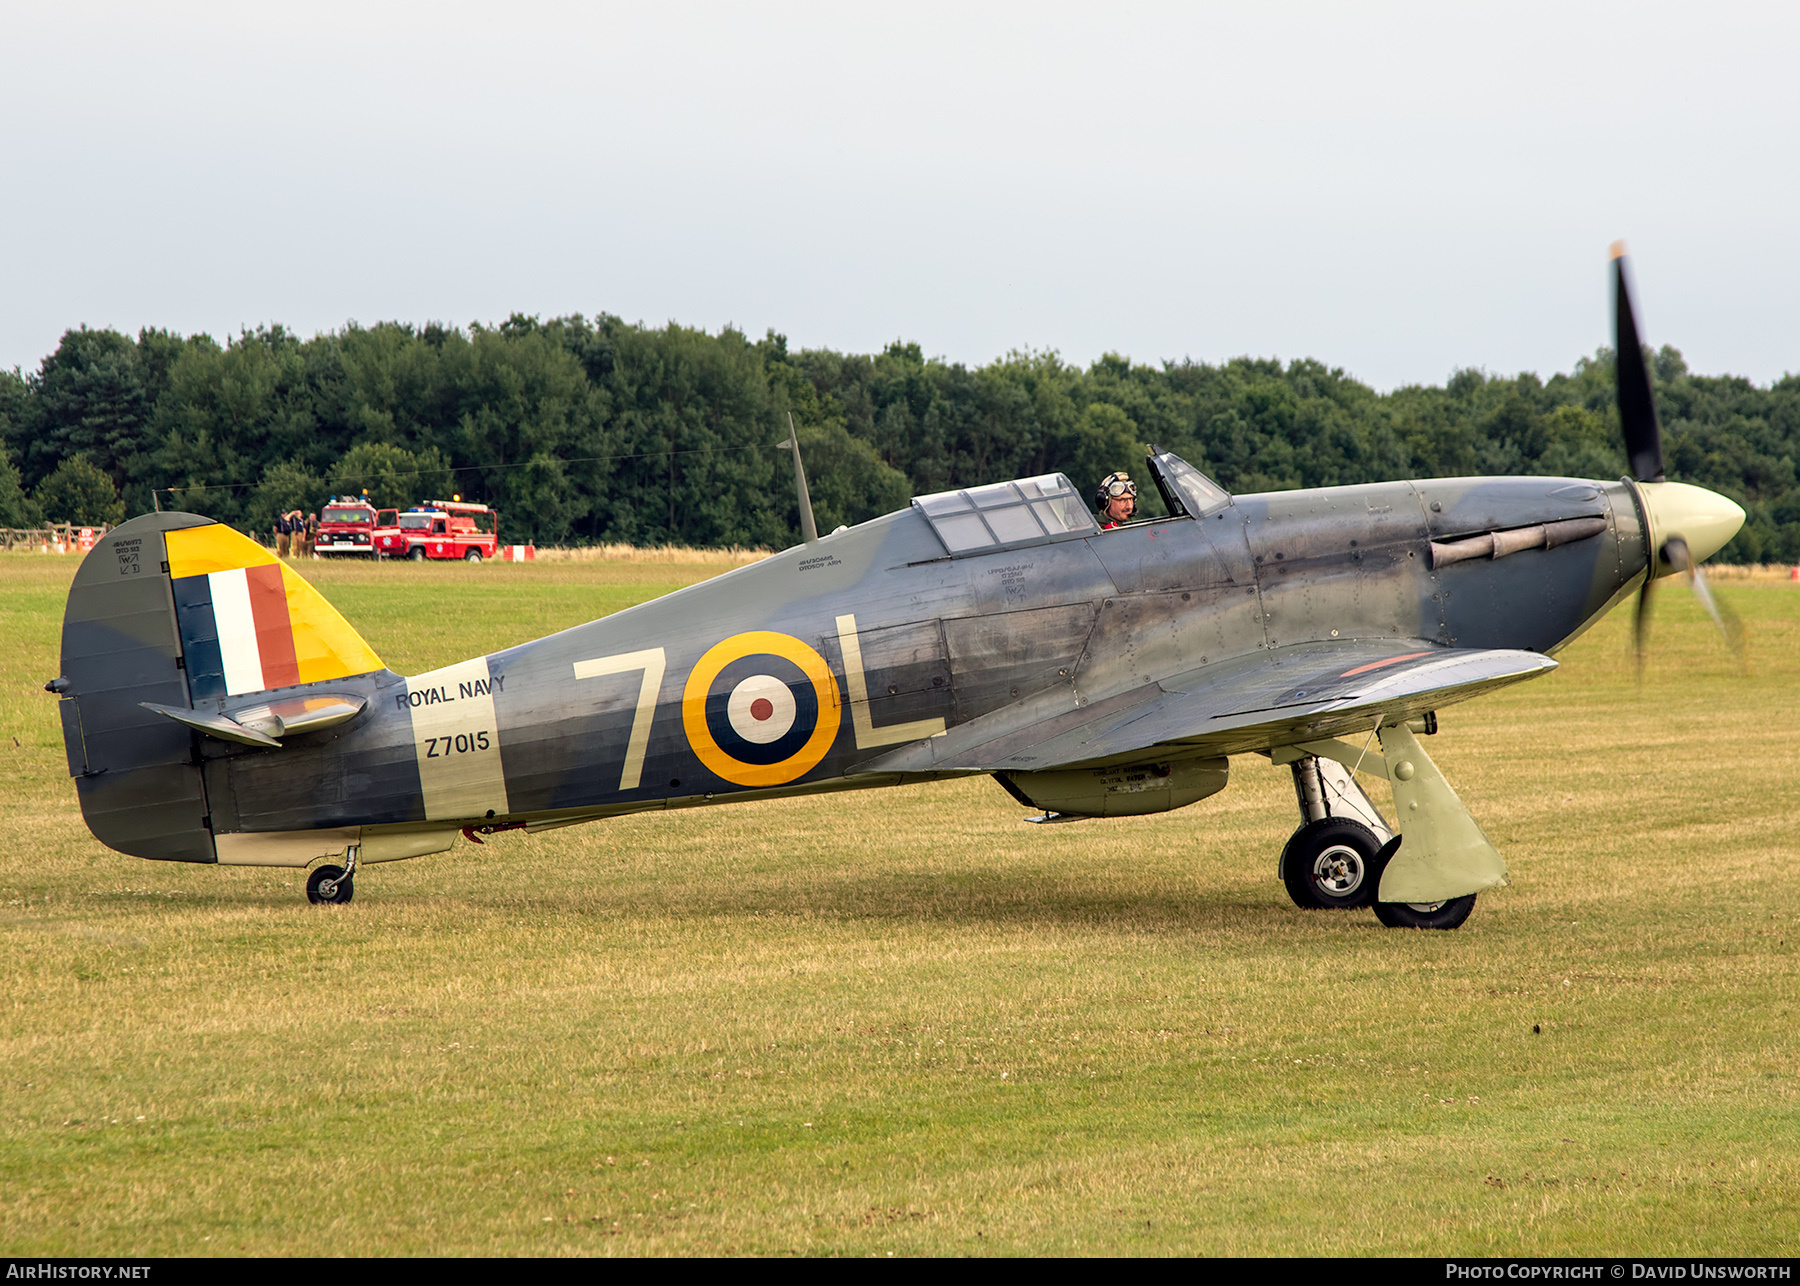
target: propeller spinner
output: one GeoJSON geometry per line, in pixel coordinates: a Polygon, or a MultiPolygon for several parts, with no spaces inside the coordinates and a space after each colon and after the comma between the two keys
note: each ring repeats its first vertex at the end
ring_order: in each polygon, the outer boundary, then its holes
{"type": "Polygon", "coordinates": [[[1647,644],[1653,586],[1658,578],[1686,571],[1698,596],[1736,654],[1742,659],[1742,627],[1710,590],[1700,564],[1732,539],[1745,521],[1743,509],[1727,498],[1704,488],[1666,481],[1661,433],[1656,413],[1650,373],[1636,321],[1623,241],[1612,246],[1615,286],[1615,364],[1617,395],[1626,453],[1647,522],[1646,548],[1652,552],[1638,606],[1635,634],[1640,669],[1647,644]]]}

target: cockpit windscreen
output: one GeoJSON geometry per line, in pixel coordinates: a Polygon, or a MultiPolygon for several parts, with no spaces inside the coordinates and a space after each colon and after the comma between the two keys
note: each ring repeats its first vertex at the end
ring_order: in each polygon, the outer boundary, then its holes
{"type": "Polygon", "coordinates": [[[1231,504],[1231,495],[1191,465],[1172,453],[1153,447],[1148,462],[1171,513],[1183,512],[1195,518],[1205,517],[1231,504]]]}

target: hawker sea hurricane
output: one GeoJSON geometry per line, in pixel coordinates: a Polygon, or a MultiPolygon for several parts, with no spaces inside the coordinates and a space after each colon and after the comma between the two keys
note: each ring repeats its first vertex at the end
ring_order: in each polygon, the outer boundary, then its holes
{"type": "Polygon", "coordinates": [[[1621,261],[1616,264],[1619,402],[1632,476],[1613,482],[1533,477],[1438,479],[1232,496],[1173,454],[1151,447],[1147,466],[1171,516],[1102,530],[1074,485],[1061,473],[923,496],[903,511],[817,537],[795,448],[804,544],[699,585],[559,634],[410,678],[392,673],[318,592],[261,547],[204,516],[146,514],[109,533],[79,567],[67,604],[58,692],[70,770],[91,832],[116,850],[154,860],[315,868],[307,885],[313,901],[348,902],[360,865],[445,851],[458,835],[556,827],[632,813],[985,774],[1046,821],[1150,814],[1186,806],[1226,787],[1230,757],[1258,754],[1292,768],[1302,820],[1277,868],[1301,907],[1372,906],[1386,924],[1454,928],[1481,891],[1507,882],[1505,864],[1422,747],[1442,707],[1554,669],[1553,655],[1628,595],[1721,549],[1744,519],[1728,498],[1663,479],[1662,445],[1621,261]],[[1356,783],[1356,770],[1391,782],[1391,823],[1356,783]]]}

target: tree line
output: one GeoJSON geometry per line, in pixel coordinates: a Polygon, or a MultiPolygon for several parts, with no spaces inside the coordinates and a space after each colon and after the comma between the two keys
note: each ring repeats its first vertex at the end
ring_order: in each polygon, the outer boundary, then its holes
{"type": "MultiPolygon", "coordinates": [[[[1410,386],[1382,394],[1317,360],[1135,363],[1111,354],[1081,368],[1051,352],[1017,351],[977,368],[924,356],[918,344],[896,342],[877,355],[789,348],[784,336],[635,325],[604,314],[458,328],[387,323],[301,338],[278,326],[245,332],[223,345],[204,335],[75,328],[33,372],[0,372],[0,528],[42,521],[113,522],[157,505],[205,514],[246,530],[267,530],[278,511],[318,509],[329,495],[364,493],[384,508],[457,494],[497,506],[505,540],[782,547],[800,539],[785,439],[790,414],[798,429],[821,531],[902,507],[911,495],[1060,470],[1085,488],[1114,468],[1141,474],[1142,443],[1154,442],[1180,453],[1234,493],[1469,473],[1617,477],[1625,471],[1608,348],[1547,379],[1458,370],[1441,386],[1410,386]]],[[[1743,504],[1750,518],[1721,560],[1800,562],[1800,375],[1760,388],[1743,377],[1692,375],[1674,347],[1651,355],[1671,478],[1714,488],[1743,504]]]]}

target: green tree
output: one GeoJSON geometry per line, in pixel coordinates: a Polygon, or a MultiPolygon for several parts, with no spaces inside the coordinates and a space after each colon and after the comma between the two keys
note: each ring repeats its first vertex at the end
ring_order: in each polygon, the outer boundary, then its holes
{"type": "Polygon", "coordinates": [[[15,462],[29,444],[36,411],[35,391],[30,384],[15,367],[11,370],[0,369],[0,445],[6,448],[15,462]]]}
{"type": "Polygon", "coordinates": [[[1089,404],[1067,434],[1058,439],[1055,466],[1071,478],[1084,495],[1090,496],[1096,484],[1113,471],[1124,470],[1140,483],[1139,516],[1153,516],[1164,512],[1160,500],[1143,467],[1144,449],[1138,435],[1138,426],[1116,405],[1095,401],[1089,404]]]}
{"type": "Polygon", "coordinates": [[[69,523],[86,526],[115,525],[124,519],[124,505],[111,478],[80,454],[65,460],[38,485],[34,497],[46,520],[53,523],[69,523]]]}
{"type": "Polygon", "coordinates": [[[22,489],[20,472],[13,462],[4,440],[0,437],[0,528],[16,528],[36,526],[43,519],[39,507],[22,489]]]}
{"type": "MultiPolygon", "coordinates": [[[[849,433],[836,399],[820,394],[799,368],[788,360],[785,338],[772,332],[759,344],[778,425],[785,425],[790,415],[799,434],[814,515],[820,533],[829,532],[841,525],[854,525],[907,506],[913,490],[906,475],[886,463],[870,443],[849,433]]],[[[785,451],[775,447],[774,486],[779,488],[787,475],[785,451]]],[[[799,536],[797,492],[793,497],[793,539],[799,536]]]]}
{"type": "Polygon", "coordinates": [[[241,520],[246,529],[254,533],[265,534],[271,531],[275,519],[279,514],[298,509],[305,513],[317,512],[331,493],[326,482],[298,460],[287,460],[270,468],[243,507],[241,520]]]}
{"type": "Polygon", "coordinates": [[[377,508],[407,508],[427,499],[443,498],[455,491],[455,475],[442,454],[433,446],[414,452],[387,442],[362,442],[344,455],[328,474],[328,484],[332,494],[366,495],[377,508]]]}
{"type": "Polygon", "coordinates": [[[282,461],[296,461],[316,474],[342,452],[339,444],[320,432],[308,379],[307,346],[279,326],[241,334],[226,349],[207,342],[190,342],[168,372],[168,388],[158,402],[152,422],[157,445],[145,464],[157,487],[181,489],[169,497],[178,507],[233,523],[247,522],[252,529],[266,529],[260,515],[247,515],[245,505],[270,470],[282,461]]]}
{"type": "Polygon", "coordinates": [[[145,387],[136,344],[130,338],[115,331],[82,328],[65,332],[55,352],[45,359],[36,380],[37,426],[27,468],[41,478],[69,457],[78,453],[111,478],[116,487],[130,480],[129,461],[146,448],[151,403],[145,387]]]}
{"type": "Polygon", "coordinates": [[[1543,428],[1547,442],[1534,471],[1545,475],[1608,479],[1621,476],[1626,471],[1619,436],[1601,415],[1580,405],[1562,405],[1543,418],[1543,428]]]}
{"type": "MultiPolygon", "coordinates": [[[[840,419],[822,425],[799,428],[801,447],[808,478],[808,489],[818,530],[823,534],[843,525],[855,525],[889,512],[907,507],[913,494],[906,476],[884,463],[871,445],[850,435],[840,419]]],[[[796,491],[792,499],[798,538],[798,499],[796,491]]]]}
{"type": "MultiPolygon", "coordinates": [[[[497,505],[509,536],[540,541],[790,545],[798,536],[785,439],[790,411],[801,435],[821,523],[853,522],[904,503],[904,496],[1060,470],[1086,486],[1117,467],[1141,475],[1141,443],[1153,441],[1181,454],[1235,493],[1486,472],[1615,478],[1622,470],[1611,350],[1602,348],[1548,379],[1459,369],[1441,384],[1378,393],[1340,370],[1312,360],[1136,363],[1115,353],[1078,368],[1051,352],[1019,350],[977,367],[926,357],[919,345],[898,340],[875,354],[790,349],[783,336],[636,326],[605,314],[462,328],[385,322],[302,339],[277,326],[240,334],[223,347],[203,335],[72,329],[36,373],[0,372],[0,444],[10,449],[22,498],[77,455],[110,477],[130,512],[148,508],[153,485],[171,506],[258,528],[278,509],[319,496],[325,483],[396,506],[450,491],[497,505]]],[[[1647,353],[1665,434],[1669,477],[1713,487],[1745,504],[1749,521],[1722,558],[1800,557],[1800,376],[1761,389],[1740,378],[1695,376],[1675,348],[1647,353]]]]}
{"type": "Polygon", "coordinates": [[[640,544],[757,545],[780,547],[796,540],[792,486],[781,478],[782,455],[774,448],[786,435],[786,423],[777,413],[765,367],[766,351],[729,327],[716,336],[673,325],[657,330],[639,329],[609,318],[602,319],[605,345],[600,394],[587,416],[595,453],[613,457],[594,478],[594,534],[640,544]]]}
{"type": "Polygon", "coordinates": [[[458,419],[437,439],[447,445],[451,462],[459,467],[458,488],[466,499],[483,501],[500,510],[502,527],[509,539],[547,543],[564,541],[576,534],[576,522],[589,516],[600,501],[605,466],[594,458],[609,454],[599,428],[604,401],[564,339],[564,329],[581,319],[541,325],[532,318],[514,317],[499,329],[477,328],[466,344],[446,338],[442,346],[443,378],[458,419]]]}

